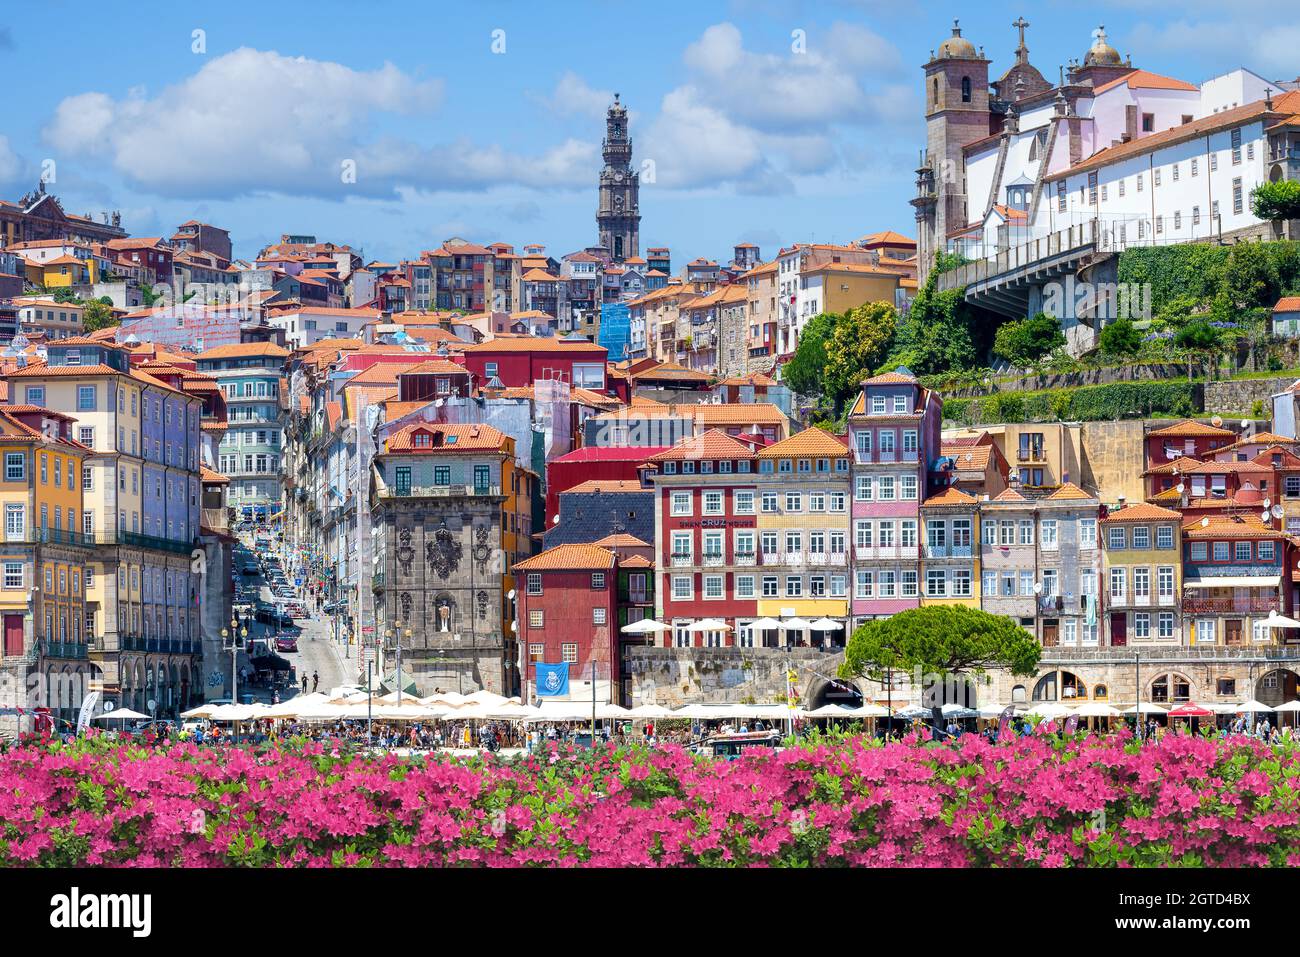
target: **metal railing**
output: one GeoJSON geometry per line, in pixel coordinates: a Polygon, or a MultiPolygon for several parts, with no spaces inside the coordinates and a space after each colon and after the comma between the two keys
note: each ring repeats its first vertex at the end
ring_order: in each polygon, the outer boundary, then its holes
{"type": "Polygon", "coordinates": [[[1200,598],[1184,597],[1182,603],[1182,612],[1189,614],[1250,614],[1267,613],[1271,611],[1280,611],[1280,599],[1276,597],[1250,596],[1248,597],[1214,598],[1200,598]]]}
{"type": "Polygon", "coordinates": [[[391,486],[384,493],[386,497],[445,497],[468,496],[498,496],[502,494],[500,486],[491,486],[468,484],[451,484],[445,485],[397,487],[391,486]]]}

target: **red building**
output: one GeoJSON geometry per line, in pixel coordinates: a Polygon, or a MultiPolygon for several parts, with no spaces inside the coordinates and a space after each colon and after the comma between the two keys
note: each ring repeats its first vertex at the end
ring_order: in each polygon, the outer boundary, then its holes
{"type": "MultiPolygon", "coordinates": [[[[589,680],[593,663],[596,667],[597,697],[607,703],[618,701],[619,677],[617,559],[614,550],[590,544],[564,544],[550,549],[514,565],[518,589],[518,633],[525,655],[523,678],[525,700],[535,700],[536,662],[569,663],[571,683],[589,680]]],[[[583,697],[572,684],[570,697],[583,697]]]]}
{"type": "Polygon", "coordinates": [[[638,447],[609,447],[587,446],[575,450],[550,461],[546,466],[546,527],[551,527],[559,513],[559,495],[585,482],[595,480],[620,480],[640,485],[640,467],[651,457],[668,450],[668,446],[638,447]]]}
{"type": "Polygon", "coordinates": [[[1146,462],[1148,469],[1171,462],[1182,457],[1201,459],[1213,452],[1236,442],[1238,436],[1230,430],[1217,427],[1188,419],[1170,426],[1147,432],[1144,438],[1146,449],[1146,462]]]}
{"type": "Polygon", "coordinates": [[[564,380],[574,387],[581,387],[603,392],[606,388],[606,348],[586,340],[569,340],[523,336],[502,336],[464,349],[464,359],[475,386],[483,386],[494,376],[506,387],[524,387],[552,379],[564,380]]]}
{"type": "Polygon", "coordinates": [[[753,504],[758,468],[753,444],[712,429],[648,459],[649,477],[655,488],[655,540],[659,555],[657,595],[661,621],[673,627],[661,639],[663,646],[704,647],[735,644],[735,618],[756,618],[759,597],[736,598],[736,530],[756,530],[757,524],[753,504]],[[726,620],[731,630],[703,631],[690,629],[700,619],[726,620]],[[747,493],[747,507],[737,508],[737,492],[747,493]]]}

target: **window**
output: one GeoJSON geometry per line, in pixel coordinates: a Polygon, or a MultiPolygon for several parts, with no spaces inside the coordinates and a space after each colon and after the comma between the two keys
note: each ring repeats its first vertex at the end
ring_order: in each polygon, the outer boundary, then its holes
{"type": "Polygon", "coordinates": [[[1172,526],[1161,526],[1156,529],[1157,548],[1162,549],[1169,549],[1173,547],[1173,530],[1172,526]]]}
{"type": "Polygon", "coordinates": [[[678,575],[672,577],[672,594],[674,601],[691,600],[693,596],[693,576],[687,575],[678,575]]]}
{"type": "Polygon", "coordinates": [[[531,596],[542,595],[543,593],[542,577],[540,573],[528,573],[526,581],[527,585],[527,594],[531,596]]]}
{"type": "Polygon", "coordinates": [[[1112,526],[1108,531],[1108,548],[1114,550],[1121,550],[1126,548],[1126,532],[1124,526],[1112,526]]]}
{"type": "Polygon", "coordinates": [[[1057,520],[1043,520],[1041,523],[1041,546],[1044,551],[1054,551],[1058,549],[1057,526],[1057,520]]]}
{"type": "Polygon", "coordinates": [[[24,453],[20,452],[5,453],[5,480],[9,482],[25,480],[25,466],[26,458],[24,453]]]}
{"type": "Polygon", "coordinates": [[[93,385],[80,385],[77,389],[77,411],[96,411],[96,387],[93,385]]]}
{"type": "Polygon", "coordinates": [[[1057,192],[1058,212],[1064,212],[1067,210],[1067,188],[1065,180],[1060,180],[1057,184],[1057,192]]]}
{"type": "Polygon", "coordinates": [[[796,598],[802,597],[803,591],[803,581],[801,576],[788,576],[786,579],[786,597],[796,598]]]}
{"type": "Polygon", "coordinates": [[[1133,615],[1134,631],[1134,637],[1138,639],[1146,639],[1150,637],[1150,613],[1136,613],[1133,615]]]}
{"type": "Polygon", "coordinates": [[[1127,583],[1126,568],[1110,568],[1110,595],[1112,600],[1116,601],[1120,601],[1124,600],[1126,593],[1126,581],[1127,583]]]}
{"type": "Polygon", "coordinates": [[[1233,205],[1233,211],[1234,215],[1242,215],[1244,207],[1242,179],[1238,177],[1233,179],[1232,185],[1233,205]]]}
{"type": "Polygon", "coordinates": [[[1153,132],[1155,127],[1155,117],[1153,113],[1142,113],[1142,128],[1143,132],[1153,132]]]}
{"type": "Polygon", "coordinates": [[[544,628],[544,611],[539,609],[529,610],[529,628],[544,628]]]}
{"type": "Polygon", "coordinates": [[[5,561],[3,568],[3,587],[6,589],[19,589],[23,587],[24,579],[24,566],[22,562],[13,562],[5,561]]]}
{"type": "Polygon", "coordinates": [[[692,514],[691,495],[690,491],[675,491],[671,493],[671,514],[674,516],[688,516],[692,514]]]}
{"type": "MultiPolygon", "coordinates": [[[[904,570],[899,573],[899,597],[906,598],[918,597],[918,572],[910,570],[904,570]]],[[[886,573],[881,572],[881,597],[884,597],[884,583],[883,578],[886,573]]]]}
{"type": "Polygon", "coordinates": [[[749,575],[736,576],[735,583],[735,591],[737,599],[751,599],[755,598],[755,581],[754,576],[749,575]]]}
{"type": "Polygon", "coordinates": [[[26,507],[21,504],[6,504],[5,511],[5,527],[6,537],[11,540],[22,539],[26,533],[25,523],[26,517],[26,507]]]}
{"type": "Polygon", "coordinates": [[[1150,546],[1150,528],[1145,526],[1135,526],[1132,530],[1132,548],[1137,549],[1148,549],[1150,546]]]}
{"type": "Polygon", "coordinates": [[[902,475],[900,479],[899,491],[900,499],[914,501],[918,499],[918,481],[916,475],[902,475]]]}
{"type": "Polygon", "coordinates": [[[723,500],[723,493],[720,491],[706,491],[703,496],[703,515],[720,515],[724,513],[723,500]]]}
{"type": "MultiPolygon", "coordinates": [[[[1034,524],[1032,519],[1022,519],[1018,521],[1019,531],[1019,545],[1034,545],[1034,524]]],[[[1010,522],[1005,523],[1005,525],[1010,526],[1010,522]]],[[[1009,540],[1004,544],[1010,544],[1009,540]]]]}
{"type": "Polygon", "coordinates": [[[1230,543],[1226,542],[1213,542],[1213,560],[1216,562],[1228,562],[1230,559],[1230,543]]]}
{"type": "Polygon", "coordinates": [[[736,514],[754,514],[754,491],[736,491],[733,496],[733,509],[736,514]]]}
{"type": "Polygon", "coordinates": [[[793,493],[787,492],[785,498],[785,512],[800,512],[802,509],[802,495],[799,493],[793,493]]]}
{"type": "Polygon", "coordinates": [[[707,600],[719,600],[724,598],[724,577],[720,575],[706,575],[703,579],[704,593],[703,597],[707,600]]]}
{"type": "Polygon", "coordinates": [[[972,84],[969,76],[963,76],[961,80],[961,94],[962,102],[967,103],[972,102],[972,84]]]}
{"type": "Polygon", "coordinates": [[[1160,566],[1157,570],[1157,592],[1159,597],[1163,599],[1172,599],[1174,594],[1174,569],[1170,566],[1160,566]]]}
{"type": "Polygon", "coordinates": [[[1135,599],[1149,599],[1150,595],[1150,569],[1146,567],[1135,567],[1133,570],[1133,595],[1135,599]]]}
{"type": "Polygon", "coordinates": [[[878,480],[877,491],[877,496],[880,501],[894,501],[895,480],[893,476],[880,476],[878,480]]]}
{"type": "Polygon", "coordinates": [[[605,573],[593,573],[591,576],[591,588],[594,590],[603,590],[606,585],[606,578],[605,573]]]}
{"type": "Polygon", "coordinates": [[[763,576],[761,584],[762,590],[762,596],[766,598],[778,597],[779,593],[779,586],[777,576],[763,576]]]}
{"type": "Polygon", "coordinates": [[[954,597],[969,597],[973,595],[972,586],[972,573],[970,569],[958,568],[952,570],[952,593],[954,597]]]}
{"type": "Polygon", "coordinates": [[[1079,544],[1080,548],[1095,548],[1096,544],[1097,519],[1093,518],[1081,518],[1079,521],[1079,544]]]}
{"type": "Polygon", "coordinates": [[[1238,563],[1250,563],[1252,550],[1250,541],[1240,541],[1234,543],[1234,561],[1238,563]]]}
{"type": "Polygon", "coordinates": [[[1240,165],[1241,161],[1241,130],[1239,128],[1231,131],[1231,161],[1233,165],[1240,165]]]}
{"type": "Polygon", "coordinates": [[[940,569],[929,569],[926,573],[926,595],[932,597],[945,597],[947,588],[947,580],[944,570],[940,569]]]}
{"type": "Polygon", "coordinates": [[[873,484],[872,477],[867,475],[858,475],[855,481],[855,500],[860,501],[870,501],[873,497],[873,484]]]}
{"type": "Polygon", "coordinates": [[[1273,562],[1275,559],[1275,543],[1271,541],[1261,541],[1257,544],[1258,562],[1273,562]]]}
{"type": "Polygon", "coordinates": [[[561,654],[563,662],[572,663],[576,663],[578,659],[578,647],[577,643],[570,643],[566,642],[561,644],[561,654]]]}
{"type": "Polygon", "coordinates": [[[1191,544],[1189,553],[1190,559],[1194,562],[1203,562],[1207,560],[1208,554],[1208,547],[1206,543],[1202,542],[1195,542],[1191,544]]]}
{"type": "Polygon", "coordinates": [[[1160,612],[1158,618],[1158,638],[1171,638],[1174,636],[1174,614],[1171,612],[1160,612]]]}

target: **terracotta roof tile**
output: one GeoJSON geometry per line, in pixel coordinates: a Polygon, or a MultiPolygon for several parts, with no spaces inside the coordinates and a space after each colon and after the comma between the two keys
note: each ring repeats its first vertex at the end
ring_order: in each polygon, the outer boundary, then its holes
{"type": "Polygon", "coordinates": [[[838,438],[819,428],[808,428],[788,438],[777,442],[757,453],[760,458],[814,457],[844,457],[848,455],[848,448],[838,438]]]}
{"type": "Polygon", "coordinates": [[[615,533],[607,536],[595,542],[596,546],[611,547],[651,547],[649,542],[646,542],[632,535],[625,533],[615,533]]]}
{"type": "Polygon", "coordinates": [[[385,453],[406,452],[421,454],[467,451],[499,451],[506,443],[506,436],[494,427],[486,425],[428,423],[417,423],[402,428],[386,440],[385,453]],[[430,436],[431,446],[415,446],[415,437],[422,434],[430,436]]]}
{"type": "Polygon", "coordinates": [[[1280,538],[1285,534],[1281,531],[1267,526],[1255,515],[1246,516],[1213,516],[1203,519],[1197,519],[1183,526],[1184,537],[1192,539],[1223,538],[1280,538]]]}
{"type": "Polygon", "coordinates": [[[1182,520],[1183,516],[1179,512],[1152,504],[1144,502],[1127,506],[1121,509],[1113,510],[1101,521],[1106,522],[1182,520]]]}
{"type": "Polygon", "coordinates": [[[595,479],[586,481],[563,491],[558,494],[609,492],[650,492],[653,490],[643,487],[639,480],[623,479],[595,479]]]}
{"type": "Polygon", "coordinates": [[[1193,437],[1237,437],[1231,430],[1219,428],[1190,419],[1186,419],[1171,426],[1148,432],[1146,436],[1193,437]]]}
{"type": "Polygon", "coordinates": [[[1065,482],[1048,495],[1043,500],[1050,501],[1091,500],[1096,497],[1091,495],[1073,483],[1065,482]]]}
{"type": "Polygon", "coordinates": [[[950,486],[941,492],[930,497],[921,503],[922,507],[970,507],[978,504],[978,499],[962,491],[954,486],[950,486]]]}
{"type": "Polygon", "coordinates": [[[616,558],[613,552],[593,544],[566,544],[556,546],[518,563],[513,566],[515,570],[526,571],[608,569],[614,567],[616,558]]]}
{"type": "Polygon", "coordinates": [[[717,429],[711,429],[699,436],[687,439],[666,451],[650,457],[646,460],[653,463],[668,461],[673,461],[705,459],[710,460],[735,459],[753,459],[757,457],[751,448],[736,439],[717,429]]]}

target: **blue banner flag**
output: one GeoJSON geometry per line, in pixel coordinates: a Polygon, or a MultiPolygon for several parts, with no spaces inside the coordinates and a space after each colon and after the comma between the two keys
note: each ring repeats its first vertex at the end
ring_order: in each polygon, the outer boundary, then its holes
{"type": "Polygon", "coordinates": [[[536,692],[538,696],[560,696],[567,695],[569,691],[569,664],[565,662],[554,664],[548,664],[537,662],[536,667],[536,692]]]}

